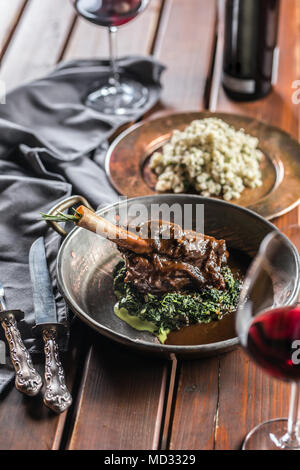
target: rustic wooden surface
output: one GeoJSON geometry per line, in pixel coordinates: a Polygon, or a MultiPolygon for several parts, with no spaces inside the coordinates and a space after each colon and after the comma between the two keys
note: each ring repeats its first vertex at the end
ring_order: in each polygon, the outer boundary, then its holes
{"type": "MultiPolygon", "coordinates": [[[[0,405],[0,449],[239,449],[246,432],[263,420],[287,415],[289,386],[266,377],[239,349],[231,353],[209,359],[183,362],[158,360],[134,354],[101,337],[78,321],[75,326],[70,350],[64,359],[69,385],[74,397],[74,403],[69,412],[57,417],[41,405],[40,398],[26,398],[13,389],[2,398],[0,405]]],[[[299,106],[292,104],[292,82],[300,77],[300,48],[299,44],[300,4],[299,0],[284,0],[281,17],[279,39],[281,50],[279,80],[271,95],[255,103],[241,104],[231,102],[219,86],[220,67],[221,63],[217,39],[216,4],[214,0],[151,0],[149,8],[136,20],[119,30],[119,54],[152,54],[168,67],[163,79],[164,87],[161,102],[155,109],[200,110],[212,105],[215,109],[251,115],[281,127],[297,137],[300,129],[299,106]]],[[[9,89],[49,72],[58,61],[80,58],[107,56],[107,32],[75,16],[70,0],[0,0],[0,77],[9,89]]],[[[274,222],[282,229],[290,224],[299,222],[299,210],[295,209],[274,222]]]]}

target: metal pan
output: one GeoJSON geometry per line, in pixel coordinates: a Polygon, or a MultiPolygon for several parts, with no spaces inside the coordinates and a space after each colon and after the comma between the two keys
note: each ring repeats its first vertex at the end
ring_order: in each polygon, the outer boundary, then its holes
{"type": "MultiPolygon", "coordinates": [[[[120,254],[113,243],[102,237],[76,226],[68,235],[61,226],[50,222],[50,225],[64,237],[57,259],[57,277],[59,289],[70,307],[78,317],[100,333],[124,345],[134,348],[138,351],[168,357],[172,354],[182,358],[187,358],[216,355],[232,349],[239,345],[236,337],[213,343],[197,345],[162,345],[149,333],[136,331],[114,315],[113,310],[116,299],[113,292],[112,275],[114,267],[120,258],[120,254]]],[[[141,197],[114,204],[98,211],[99,215],[110,218],[124,214],[126,207],[127,222],[131,221],[130,209],[137,204],[142,204],[147,210],[149,215],[153,204],[166,204],[168,208],[177,203],[184,212],[187,207],[192,207],[193,213],[203,204],[204,210],[204,228],[206,234],[225,239],[229,250],[238,250],[251,258],[255,256],[264,237],[269,233],[277,228],[257,214],[249,210],[220,200],[200,197],[195,195],[174,195],[169,194],[141,197]]],[[[288,304],[295,301],[299,279],[299,264],[298,255],[292,244],[288,240],[287,251],[278,255],[282,257],[281,262],[289,265],[292,281],[292,287],[283,303],[288,304]]],[[[55,206],[50,212],[51,214],[79,203],[88,205],[87,201],[80,196],[73,196],[55,206]]]]}

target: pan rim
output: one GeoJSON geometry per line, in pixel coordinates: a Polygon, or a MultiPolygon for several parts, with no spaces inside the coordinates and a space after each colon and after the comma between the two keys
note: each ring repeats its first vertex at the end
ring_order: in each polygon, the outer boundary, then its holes
{"type": "MultiPolygon", "coordinates": [[[[77,316],[94,329],[100,333],[120,343],[133,347],[137,347],[149,350],[153,350],[153,352],[169,354],[202,353],[221,352],[239,345],[239,340],[237,336],[223,341],[199,345],[168,345],[149,342],[138,339],[134,340],[103,325],[96,321],[89,315],[72,299],[64,285],[62,273],[63,253],[66,245],[73,236],[74,238],[79,231],[84,229],[80,227],[74,227],[63,240],[58,253],[56,270],[58,287],[61,294],[71,309],[77,316]]],[[[270,228],[269,234],[273,231],[279,232],[286,240],[294,254],[298,269],[297,274],[299,282],[300,265],[299,256],[290,240],[272,223],[250,209],[232,204],[226,201],[190,194],[165,194],[161,195],[153,195],[143,196],[127,199],[127,203],[134,201],[140,201],[156,198],[161,199],[188,199],[199,200],[199,204],[211,203],[220,204],[228,207],[239,212],[246,212],[248,216],[263,223],[270,228]]],[[[97,214],[102,214],[111,209],[124,203],[124,201],[118,201],[96,211],[97,214]]],[[[298,293],[294,291],[291,297],[294,301],[298,293]]]]}

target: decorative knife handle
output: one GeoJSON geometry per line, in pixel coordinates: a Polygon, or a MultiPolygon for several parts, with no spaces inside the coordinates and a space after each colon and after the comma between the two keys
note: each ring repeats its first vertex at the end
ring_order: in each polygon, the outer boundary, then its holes
{"type": "Polygon", "coordinates": [[[57,337],[57,332],[55,327],[43,328],[44,349],[46,358],[45,367],[45,375],[46,389],[44,397],[44,404],[55,412],[60,413],[64,412],[72,403],[72,397],[66,386],[64,371],[60,361],[58,347],[56,339],[57,337]]]}
{"type": "Polygon", "coordinates": [[[23,342],[19,331],[17,325],[15,314],[21,311],[8,311],[6,312],[1,312],[0,317],[1,324],[4,329],[6,338],[8,342],[11,360],[13,364],[16,374],[15,385],[18,390],[23,393],[30,396],[35,396],[40,390],[43,384],[40,376],[34,368],[30,355],[23,342]]]}

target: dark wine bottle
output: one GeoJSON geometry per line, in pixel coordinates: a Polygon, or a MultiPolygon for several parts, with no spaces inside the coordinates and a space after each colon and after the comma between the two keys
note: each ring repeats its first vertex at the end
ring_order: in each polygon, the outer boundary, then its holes
{"type": "Polygon", "coordinates": [[[261,98],[271,91],[277,72],[279,51],[277,47],[278,24],[280,4],[280,0],[226,0],[225,17],[224,57],[223,70],[223,86],[230,98],[239,101],[249,101],[261,98]]]}

